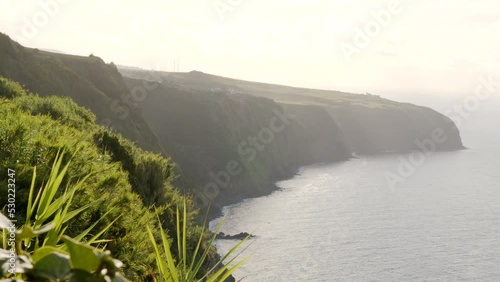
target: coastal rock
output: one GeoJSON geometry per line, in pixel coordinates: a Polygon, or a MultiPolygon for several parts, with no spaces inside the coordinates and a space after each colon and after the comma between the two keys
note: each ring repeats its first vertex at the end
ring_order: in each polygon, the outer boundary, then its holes
{"type": "Polygon", "coordinates": [[[220,232],[220,233],[216,235],[216,239],[221,240],[243,240],[248,237],[251,238],[255,237],[255,236],[246,232],[242,232],[238,234],[233,235],[225,234],[224,232],[220,232]]]}

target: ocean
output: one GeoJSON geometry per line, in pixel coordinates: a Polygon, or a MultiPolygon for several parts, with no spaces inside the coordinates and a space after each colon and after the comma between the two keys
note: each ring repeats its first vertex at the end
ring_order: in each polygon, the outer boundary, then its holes
{"type": "MultiPolygon", "coordinates": [[[[500,114],[498,101],[484,101],[478,108],[467,112],[460,124],[461,135],[467,150],[448,152],[432,152],[426,158],[400,181],[392,185],[387,176],[392,173],[397,174],[402,163],[410,158],[410,154],[387,154],[362,156],[343,162],[331,164],[319,164],[302,168],[294,178],[276,183],[283,189],[265,197],[250,199],[226,208],[227,217],[221,230],[228,235],[248,231],[256,236],[241,257],[252,256],[235,274],[237,281],[329,281],[499,281],[500,274],[500,114]]],[[[436,104],[426,104],[442,112],[465,100],[456,99],[436,104]]],[[[220,253],[226,253],[237,241],[221,240],[215,242],[220,253]]]]}

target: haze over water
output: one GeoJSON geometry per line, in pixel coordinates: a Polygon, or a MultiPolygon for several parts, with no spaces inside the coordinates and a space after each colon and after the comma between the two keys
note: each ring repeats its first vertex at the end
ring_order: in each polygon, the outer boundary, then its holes
{"type": "MultiPolygon", "coordinates": [[[[295,178],[277,183],[283,190],[266,197],[247,200],[228,209],[229,214],[222,229],[227,234],[235,234],[244,231],[257,235],[246,253],[254,256],[235,274],[236,278],[246,281],[493,281],[500,277],[500,162],[500,133],[497,128],[500,115],[497,111],[499,102],[485,101],[479,111],[471,112],[460,129],[464,143],[469,150],[433,153],[404,183],[396,185],[393,190],[388,186],[385,176],[387,172],[396,172],[402,156],[393,154],[361,157],[346,162],[317,165],[304,168],[295,178]]],[[[221,253],[225,253],[236,241],[221,240],[217,243],[221,253]]],[[[443,110],[459,100],[428,106],[443,110]]]]}

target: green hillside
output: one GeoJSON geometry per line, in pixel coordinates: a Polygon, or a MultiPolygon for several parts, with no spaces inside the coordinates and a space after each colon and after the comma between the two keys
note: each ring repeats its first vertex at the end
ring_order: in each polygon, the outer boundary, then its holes
{"type": "Polygon", "coordinates": [[[79,105],[91,110],[96,116],[97,123],[111,126],[125,137],[139,144],[142,148],[158,152],[162,152],[158,139],[141,116],[133,106],[127,106],[124,101],[130,94],[123,81],[122,77],[112,64],[105,64],[103,60],[94,56],[85,57],[55,53],[24,47],[10,39],[7,35],[0,33],[0,75],[19,82],[27,89],[44,97],[52,95],[71,98],[79,105]]]}
{"type": "MultiPolygon", "coordinates": [[[[41,97],[24,90],[19,84],[0,77],[0,186],[2,195],[7,195],[7,169],[12,169],[16,171],[17,192],[16,197],[16,215],[18,227],[24,223],[29,189],[34,165],[38,171],[34,187],[39,188],[47,178],[57,152],[63,149],[66,153],[66,163],[71,157],[71,164],[62,185],[74,182],[89,174],[90,176],[75,196],[74,203],[75,208],[91,203],[96,202],[92,207],[69,222],[67,234],[72,236],[86,229],[98,220],[102,219],[94,230],[99,230],[119,218],[103,236],[111,241],[106,246],[114,256],[125,263],[126,275],[134,281],[142,281],[150,278],[151,271],[155,271],[156,265],[145,227],[156,223],[153,205],[163,211],[161,217],[170,238],[176,238],[175,209],[183,203],[181,192],[172,186],[171,182],[175,175],[173,162],[156,154],[144,151],[119,135],[95,123],[95,114],[79,106],[69,98],[49,97],[41,97]]],[[[194,220],[194,209],[190,207],[188,244],[194,248],[197,236],[202,230],[194,220]]],[[[6,206],[7,201],[6,197],[0,197],[0,206],[6,206]]],[[[159,239],[158,228],[154,232],[159,239]]]]}

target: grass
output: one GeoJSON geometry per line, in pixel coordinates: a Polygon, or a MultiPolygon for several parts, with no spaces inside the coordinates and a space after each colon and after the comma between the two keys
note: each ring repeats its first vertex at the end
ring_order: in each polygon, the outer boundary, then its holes
{"type": "MultiPolygon", "coordinates": [[[[168,159],[156,154],[144,151],[122,136],[96,124],[94,115],[68,98],[42,97],[25,91],[19,84],[0,77],[0,168],[9,168],[16,171],[16,187],[25,187],[16,191],[16,217],[19,225],[26,224],[26,233],[59,222],[39,239],[39,246],[35,240],[25,239],[25,246],[32,252],[35,247],[52,246],[61,242],[61,233],[81,241],[92,242],[95,235],[106,236],[108,243],[96,238],[94,244],[105,245],[114,257],[124,262],[126,275],[134,281],[147,281],[158,271],[153,257],[154,249],[150,244],[143,244],[149,240],[144,227],[156,221],[154,206],[158,207],[165,231],[170,238],[175,237],[176,208],[182,206],[184,194],[171,183],[177,176],[174,164],[168,159]],[[65,171],[65,177],[53,175],[57,171],[65,171]]],[[[187,198],[188,222],[186,245],[193,250],[203,229],[196,223],[196,212],[191,201],[187,198]]],[[[5,173],[0,173],[0,192],[7,196],[7,178],[5,173]]],[[[153,232],[156,238],[160,238],[159,227],[155,226],[153,232]]],[[[8,204],[6,197],[0,198],[0,207],[8,204]]],[[[216,252],[211,247],[210,256],[215,256],[216,252]]],[[[209,265],[204,265],[202,272],[208,269],[209,265]]],[[[177,260],[178,255],[175,251],[173,255],[177,260]]]]}
{"type": "Polygon", "coordinates": [[[29,194],[26,223],[17,231],[11,221],[0,213],[0,227],[2,231],[2,248],[0,252],[0,278],[10,278],[2,281],[37,281],[41,282],[64,281],[72,282],[76,281],[85,282],[128,282],[121,272],[122,262],[112,258],[110,252],[91,246],[91,244],[107,242],[107,240],[97,240],[101,235],[105,233],[114,222],[102,229],[92,236],[88,236],[95,225],[72,238],[64,234],[70,220],[90,207],[93,203],[74,209],[72,200],[76,190],[81,189],[83,183],[87,180],[89,175],[74,184],[69,185],[61,196],[56,197],[68,172],[69,162],[63,167],[64,152],[58,152],[53,164],[51,172],[46,184],[35,196],[36,168],[34,170],[29,194]]]}

